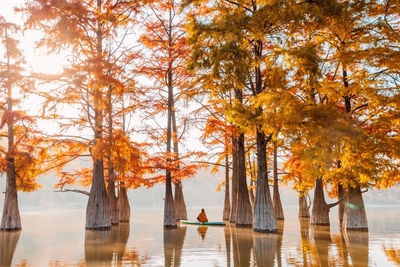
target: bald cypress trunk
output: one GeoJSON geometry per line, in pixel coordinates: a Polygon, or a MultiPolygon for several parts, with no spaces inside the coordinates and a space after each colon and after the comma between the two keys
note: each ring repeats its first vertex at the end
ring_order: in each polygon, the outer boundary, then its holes
{"type": "Polygon", "coordinates": [[[257,131],[257,183],[255,199],[254,208],[254,221],[253,230],[256,232],[277,232],[277,224],[274,210],[269,188],[267,169],[266,154],[266,138],[264,133],[260,131],[257,131]]]}
{"type": "MultiPolygon", "coordinates": [[[[176,219],[177,221],[182,220],[187,220],[187,211],[184,199],[182,184],[180,181],[175,181],[174,186],[175,184],[175,194],[174,198],[175,210],[176,219]]],[[[177,160],[179,160],[179,156],[178,137],[176,119],[176,112],[174,108],[172,110],[172,123],[173,139],[173,143],[174,153],[177,160]]],[[[174,106],[174,100],[173,98],[173,103],[172,103],[174,106]]],[[[178,167],[179,169],[179,164],[178,167]]]]}
{"type": "Polygon", "coordinates": [[[298,217],[303,218],[310,218],[309,208],[307,202],[306,196],[304,192],[303,194],[299,196],[299,208],[298,217]]]}
{"type": "Polygon", "coordinates": [[[349,187],[348,191],[347,202],[345,209],[343,221],[344,221],[344,228],[348,230],[368,231],[368,226],[366,214],[360,186],[358,186],[355,188],[349,187]]]}
{"type": "Polygon", "coordinates": [[[236,137],[232,138],[233,147],[232,152],[232,201],[230,217],[229,221],[234,223],[235,221],[236,223],[237,200],[238,179],[238,152],[238,140],[236,137]]]}
{"type": "Polygon", "coordinates": [[[130,206],[129,201],[127,195],[127,190],[124,182],[121,182],[119,188],[118,200],[119,204],[119,216],[120,214],[119,221],[122,222],[129,222],[130,220],[130,206]]]}
{"type": "MultiPolygon", "coordinates": [[[[16,178],[15,163],[14,154],[14,123],[12,119],[7,120],[8,133],[7,131],[8,145],[6,159],[7,160],[6,167],[6,187],[4,203],[1,223],[0,230],[10,231],[11,230],[17,230],[21,229],[21,223],[19,210],[18,203],[17,191],[16,178]]],[[[12,89],[11,82],[9,77],[10,73],[10,53],[8,45],[8,39],[7,30],[5,31],[6,37],[6,44],[7,66],[7,73],[8,79],[7,84],[7,112],[12,112],[12,89]]]]}
{"type": "Polygon", "coordinates": [[[237,226],[248,226],[252,225],[253,218],[252,217],[252,213],[248,190],[247,185],[246,175],[245,156],[244,137],[243,133],[239,135],[238,144],[238,187],[237,200],[236,223],[237,226]]]}
{"type": "MultiPolygon", "coordinates": [[[[103,155],[93,154],[93,175],[89,198],[86,210],[86,229],[100,230],[109,229],[111,226],[110,211],[107,193],[104,180],[104,176],[103,155]]],[[[101,88],[94,88],[94,120],[95,132],[94,136],[95,146],[99,143],[102,138],[103,126],[103,100],[101,88]]],[[[97,53],[100,58],[102,55],[102,35],[100,23],[98,21],[97,40],[97,53]]],[[[100,13],[101,11],[102,0],[97,0],[97,7],[100,13]]],[[[92,153],[97,153],[96,151],[92,153]]]]}
{"type": "Polygon", "coordinates": [[[314,198],[312,211],[311,224],[316,225],[330,225],[329,216],[329,208],[325,200],[322,180],[319,178],[315,178],[314,198]]]}
{"type": "Polygon", "coordinates": [[[226,150],[225,161],[225,196],[224,203],[223,216],[223,220],[229,220],[230,210],[230,192],[229,173],[229,157],[227,152],[226,150]]]}
{"type": "Polygon", "coordinates": [[[277,220],[284,220],[284,215],[281,201],[280,196],[279,190],[278,173],[277,154],[277,145],[275,141],[274,144],[274,156],[273,169],[274,173],[273,196],[273,203],[275,215],[277,220]]]}

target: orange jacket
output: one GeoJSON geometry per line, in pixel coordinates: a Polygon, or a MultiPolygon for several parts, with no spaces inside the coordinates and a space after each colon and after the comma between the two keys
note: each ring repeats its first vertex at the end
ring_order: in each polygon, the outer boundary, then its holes
{"type": "Polygon", "coordinates": [[[197,218],[198,220],[199,221],[203,223],[204,222],[208,222],[207,216],[206,216],[205,212],[201,212],[198,216],[197,218]]]}

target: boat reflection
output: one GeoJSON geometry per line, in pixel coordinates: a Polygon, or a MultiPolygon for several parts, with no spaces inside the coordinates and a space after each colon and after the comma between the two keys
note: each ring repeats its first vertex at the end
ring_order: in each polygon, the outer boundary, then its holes
{"type": "Polygon", "coordinates": [[[198,232],[201,237],[202,240],[206,239],[205,238],[208,227],[206,226],[199,226],[197,229],[198,232]]]}
{"type": "Polygon", "coordinates": [[[11,266],[12,261],[17,244],[18,243],[21,231],[17,231],[0,231],[0,266],[3,267],[7,266],[11,266]]]}
{"type": "Polygon", "coordinates": [[[164,266],[170,266],[179,267],[181,263],[182,250],[186,234],[187,227],[183,227],[177,226],[179,227],[175,229],[171,229],[165,228],[163,234],[164,252],[164,266]]]}
{"type": "Polygon", "coordinates": [[[112,226],[111,230],[101,231],[85,230],[85,260],[87,266],[96,266],[103,265],[108,266],[112,265],[121,266],[124,258],[126,248],[126,244],[128,240],[130,231],[130,227],[129,223],[121,223],[116,226],[112,226]]]}

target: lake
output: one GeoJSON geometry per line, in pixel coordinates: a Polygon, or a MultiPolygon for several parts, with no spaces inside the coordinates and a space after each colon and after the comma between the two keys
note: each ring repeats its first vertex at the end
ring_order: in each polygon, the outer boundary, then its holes
{"type": "MultiPolygon", "coordinates": [[[[400,266],[400,208],[391,206],[380,207],[367,207],[369,232],[341,232],[338,226],[336,208],[331,214],[331,227],[311,227],[308,220],[299,220],[297,216],[297,207],[284,207],[285,221],[279,223],[279,234],[254,233],[248,228],[236,228],[233,224],[225,227],[211,226],[180,226],[173,230],[164,230],[162,225],[163,213],[161,209],[132,209],[131,222],[112,227],[111,231],[88,231],[84,230],[85,220],[85,210],[58,210],[23,212],[21,214],[23,228],[21,232],[0,232],[0,265],[5,266],[165,266],[336,266],[400,266]]],[[[222,214],[221,208],[205,208],[210,221],[219,221],[222,214]]],[[[188,209],[188,219],[195,219],[201,208],[188,209]]]]}

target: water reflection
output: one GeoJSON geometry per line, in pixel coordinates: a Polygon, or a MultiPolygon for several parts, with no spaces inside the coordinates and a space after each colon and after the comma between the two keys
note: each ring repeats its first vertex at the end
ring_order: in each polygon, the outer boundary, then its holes
{"type": "Polygon", "coordinates": [[[101,231],[85,230],[85,259],[87,266],[96,266],[103,265],[107,266],[114,265],[120,266],[122,263],[126,248],[126,244],[129,237],[130,229],[129,223],[121,223],[116,226],[112,226],[111,230],[105,231],[101,231]]]}
{"type": "Polygon", "coordinates": [[[6,266],[11,266],[12,261],[13,257],[17,244],[18,243],[21,231],[0,231],[0,265],[1,267],[6,266]]]}
{"type": "Polygon", "coordinates": [[[275,258],[276,255],[280,253],[277,252],[280,251],[279,245],[279,239],[283,235],[280,233],[276,234],[258,233],[254,233],[254,250],[255,254],[256,262],[258,266],[274,266],[275,258]]]}
{"type": "Polygon", "coordinates": [[[163,236],[164,240],[164,266],[170,266],[179,267],[181,263],[182,250],[186,234],[187,227],[180,227],[179,225],[177,229],[171,229],[165,228],[163,236]]]}
{"type": "Polygon", "coordinates": [[[349,231],[345,231],[345,238],[352,263],[352,266],[368,266],[369,260],[368,253],[369,247],[369,243],[368,232],[349,231]]]}
{"type": "Polygon", "coordinates": [[[383,244],[382,248],[388,260],[395,263],[395,264],[400,266],[400,249],[396,249],[393,244],[391,244],[387,245],[383,244]]]}
{"type": "Polygon", "coordinates": [[[226,249],[226,266],[229,267],[231,266],[231,231],[230,225],[228,222],[227,224],[224,228],[225,245],[226,249]]]}
{"type": "Polygon", "coordinates": [[[250,266],[251,261],[251,252],[253,248],[253,232],[252,228],[243,228],[231,227],[231,232],[233,244],[233,254],[234,266],[250,266]]]}
{"type": "Polygon", "coordinates": [[[199,226],[197,229],[198,232],[201,237],[202,240],[206,239],[205,238],[208,227],[206,226],[199,226]]]}
{"type": "Polygon", "coordinates": [[[332,242],[332,240],[330,234],[330,227],[328,226],[312,225],[312,226],[311,230],[315,245],[319,264],[321,266],[329,266],[329,248],[332,242]]]}

